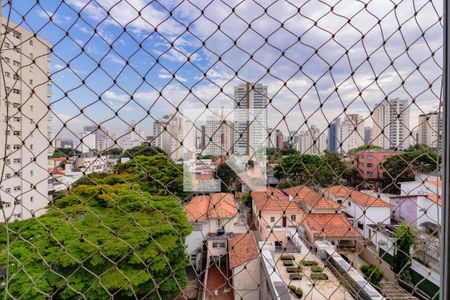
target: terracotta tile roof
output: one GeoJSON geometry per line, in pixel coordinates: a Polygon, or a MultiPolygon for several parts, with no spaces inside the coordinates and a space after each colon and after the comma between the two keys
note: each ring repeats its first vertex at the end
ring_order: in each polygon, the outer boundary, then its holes
{"type": "Polygon", "coordinates": [[[303,185],[298,186],[289,188],[283,190],[284,192],[306,204],[310,209],[334,209],[336,210],[344,206],[324,196],[322,192],[318,192],[308,187],[303,185]]]}
{"type": "Polygon", "coordinates": [[[439,195],[435,194],[431,194],[433,195],[426,195],[426,199],[427,198],[432,201],[438,204],[438,205],[442,205],[442,199],[439,195]]]}
{"type": "Polygon", "coordinates": [[[289,201],[288,196],[278,189],[268,188],[264,191],[252,191],[252,198],[255,205],[259,211],[271,211],[284,212],[282,211],[291,212],[300,212],[302,211],[298,204],[294,201],[289,201]]]}
{"type": "Polygon", "coordinates": [[[211,194],[210,199],[208,214],[208,218],[231,218],[235,217],[238,213],[237,206],[233,195],[229,193],[214,193],[216,194],[211,194]]]}
{"type": "Polygon", "coordinates": [[[391,205],[377,197],[371,196],[356,190],[352,188],[339,185],[329,187],[325,189],[325,192],[332,194],[336,197],[346,199],[362,207],[390,207],[391,205]]]}
{"type": "Polygon", "coordinates": [[[226,193],[216,193],[208,196],[204,195],[194,196],[189,203],[184,206],[188,221],[192,222],[199,221],[206,221],[210,218],[232,218],[238,214],[237,205],[234,198],[232,194],[226,193]]]}
{"type": "Polygon", "coordinates": [[[230,239],[228,252],[229,256],[229,265],[231,269],[237,267],[253,260],[259,255],[259,251],[258,246],[254,237],[251,232],[249,233],[245,233],[237,235],[230,239]]]}
{"type": "Polygon", "coordinates": [[[344,213],[332,214],[334,213],[327,214],[315,213],[311,213],[305,217],[304,221],[313,232],[315,237],[336,238],[360,238],[361,235],[351,224],[344,213]]]}
{"type": "Polygon", "coordinates": [[[186,213],[188,221],[192,222],[199,221],[205,221],[209,218],[208,217],[209,197],[205,195],[202,195],[198,196],[194,196],[189,203],[184,206],[184,209],[186,213]]]}

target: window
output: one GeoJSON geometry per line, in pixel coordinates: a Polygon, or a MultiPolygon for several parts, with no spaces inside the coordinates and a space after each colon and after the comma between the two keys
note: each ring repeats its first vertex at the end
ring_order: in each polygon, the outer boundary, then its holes
{"type": "Polygon", "coordinates": [[[10,48],[10,44],[8,42],[5,42],[4,46],[5,44],[5,49],[9,49],[10,48]]]}
{"type": "Polygon", "coordinates": [[[291,221],[295,222],[296,220],[296,215],[291,215],[291,221]]]}
{"type": "Polygon", "coordinates": [[[33,53],[30,53],[29,56],[32,60],[33,58],[33,53]]]}
{"type": "Polygon", "coordinates": [[[19,80],[20,78],[18,74],[14,74],[13,77],[14,80],[19,80]]]}
{"type": "Polygon", "coordinates": [[[225,248],[226,246],[225,242],[213,242],[212,245],[213,248],[225,248]]]}
{"type": "Polygon", "coordinates": [[[11,32],[13,33],[13,37],[17,38],[15,39],[20,39],[21,35],[19,32],[15,31],[11,32]]]}
{"type": "Polygon", "coordinates": [[[31,78],[29,81],[30,86],[31,85],[33,85],[33,80],[31,78]]]}
{"type": "Polygon", "coordinates": [[[10,173],[6,173],[5,176],[6,179],[8,179],[12,176],[11,175],[10,173]]]}
{"type": "Polygon", "coordinates": [[[20,122],[20,117],[13,117],[13,121],[16,122],[20,122]]]}
{"type": "Polygon", "coordinates": [[[222,226],[222,223],[220,219],[217,219],[217,226],[220,227],[222,226]]]}
{"type": "Polygon", "coordinates": [[[371,168],[372,166],[373,168],[373,164],[371,163],[367,163],[367,167],[371,168]]]}
{"type": "Polygon", "coordinates": [[[10,58],[5,57],[4,59],[6,63],[10,63],[10,58]]]}
{"type": "Polygon", "coordinates": [[[342,204],[342,199],[337,199],[337,203],[342,204]]]}
{"type": "Polygon", "coordinates": [[[33,176],[34,175],[34,171],[32,170],[30,170],[30,176],[33,176]]]}
{"type": "Polygon", "coordinates": [[[19,67],[21,66],[19,65],[21,65],[19,61],[15,61],[14,59],[13,64],[14,66],[19,67]]]}
{"type": "Polygon", "coordinates": [[[193,225],[192,223],[193,231],[201,231],[202,229],[202,224],[194,223],[193,225]]]}
{"type": "Polygon", "coordinates": [[[18,89],[13,89],[13,93],[16,94],[20,95],[20,90],[18,89]]]}
{"type": "Polygon", "coordinates": [[[348,204],[347,203],[348,207],[351,207],[351,202],[350,201],[347,202],[348,204]]]}
{"type": "Polygon", "coordinates": [[[13,107],[15,108],[19,108],[20,106],[20,104],[18,103],[13,103],[13,107]]]}
{"type": "Polygon", "coordinates": [[[21,147],[21,145],[17,144],[16,143],[13,147],[14,150],[19,150],[21,147]]]}
{"type": "Polygon", "coordinates": [[[31,144],[29,146],[31,151],[32,149],[33,151],[33,144],[31,144]]]}
{"type": "Polygon", "coordinates": [[[21,159],[19,158],[15,158],[13,161],[14,164],[20,164],[21,163],[21,159]]]}
{"type": "Polygon", "coordinates": [[[33,46],[33,40],[30,39],[29,41],[29,45],[32,46],[33,46]]]}
{"type": "Polygon", "coordinates": [[[5,191],[7,193],[11,193],[11,188],[6,188],[5,191]]]}
{"type": "Polygon", "coordinates": [[[367,158],[368,160],[372,160],[373,158],[373,156],[372,155],[368,155],[367,158]]]}
{"type": "Polygon", "coordinates": [[[358,224],[357,225],[359,229],[364,230],[364,224],[362,222],[358,222],[358,224]]]}
{"type": "Polygon", "coordinates": [[[6,159],[5,161],[6,165],[10,165],[11,162],[10,159],[6,159]]]}
{"type": "Polygon", "coordinates": [[[20,136],[21,135],[20,131],[14,131],[13,135],[16,136],[20,136]]]}
{"type": "Polygon", "coordinates": [[[33,105],[30,105],[30,110],[32,113],[33,109],[33,105]]]}
{"type": "Polygon", "coordinates": [[[270,217],[270,222],[273,223],[275,222],[275,217],[270,217]]]}
{"type": "Polygon", "coordinates": [[[6,78],[10,78],[10,73],[9,72],[5,72],[5,76],[6,78]]]}
{"type": "Polygon", "coordinates": [[[30,198],[30,202],[33,202],[34,201],[34,197],[32,195],[30,198]]]}
{"type": "Polygon", "coordinates": [[[15,51],[13,52],[20,53],[20,47],[14,46],[13,50],[15,51]]]}
{"type": "Polygon", "coordinates": [[[21,191],[21,186],[15,186],[14,189],[14,191],[21,191]]]}
{"type": "Polygon", "coordinates": [[[5,207],[7,208],[11,206],[9,205],[12,203],[5,201],[1,201],[0,205],[2,208],[5,207]]]}
{"type": "Polygon", "coordinates": [[[19,205],[23,202],[19,199],[16,199],[14,202],[14,205],[19,205]]]}
{"type": "Polygon", "coordinates": [[[8,143],[6,146],[7,151],[8,150],[10,150],[10,145],[8,143]]]}

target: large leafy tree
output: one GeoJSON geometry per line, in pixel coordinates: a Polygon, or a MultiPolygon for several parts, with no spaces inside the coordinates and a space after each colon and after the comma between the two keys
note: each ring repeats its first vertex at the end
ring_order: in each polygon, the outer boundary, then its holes
{"type": "Polygon", "coordinates": [[[50,298],[69,299],[83,298],[94,299],[105,299],[111,296],[122,299],[146,297],[150,299],[166,299],[184,287],[187,281],[185,270],[187,264],[184,246],[185,238],[191,230],[184,213],[176,197],[151,195],[127,184],[101,185],[80,185],[72,190],[72,194],[58,199],[48,213],[41,217],[12,223],[0,229],[1,247],[0,264],[8,267],[9,276],[8,289],[9,295],[2,294],[3,297],[11,297],[25,299],[46,299],[50,298]]]}
{"type": "Polygon", "coordinates": [[[383,181],[384,187],[384,192],[396,193],[400,193],[400,186],[399,182],[412,181],[417,173],[430,173],[439,170],[440,156],[437,150],[421,146],[419,146],[407,150],[407,151],[391,156],[385,160],[382,164],[384,171],[384,177],[383,181]]]}
{"type": "Polygon", "coordinates": [[[275,177],[280,180],[283,181],[289,180],[290,184],[318,184],[322,186],[328,186],[337,183],[341,177],[345,176],[348,166],[341,160],[339,156],[333,153],[326,151],[323,156],[307,154],[294,154],[283,157],[275,168],[275,177]]]}
{"type": "Polygon", "coordinates": [[[221,184],[221,190],[224,192],[228,192],[233,189],[238,180],[238,176],[230,167],[227,163],[221,163],[217,168],[216,173],[216,177],[220,180],[221,184]]]}
{"type": "Polygon", "coordinates": [[[130,149],[127,149],[123,151],[122,156],[126,157],[130,157],[132,158],[138,156],[138,155],[151,156],[159,154],[165,154],[165,153],[162,149],[158,147],[146,146],[137,146],[130,149]]]}
{"type": "Polygon", "coordinates": [[[182,166],[174,163],[166,154],[159,153],[151,156],[138,155],[125,163],[117,164],[114,170],[116,174],[130,174],[134,176],[133,181],[139,184],[142,189],[149,192],[156,192],[160,194],[173,194],[180,195],[183,191],[183,170],[182,166]]]}
{"type": "Polygon", "coordinates": [[[411,261],[411,248],[415,245],[417,237],[416,233],[412,225],[408,224],[400,224],[395,230],[394,234],[397,239],[395,247],[393,271],[398,274],[403,280],[410,281],[411,277],[410,267],[411,261]]]}

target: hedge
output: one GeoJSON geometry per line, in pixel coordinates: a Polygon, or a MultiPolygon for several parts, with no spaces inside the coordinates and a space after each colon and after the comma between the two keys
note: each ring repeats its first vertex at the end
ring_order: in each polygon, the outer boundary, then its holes
{"type": "Polygon", "coordinates": [[[311,273],[311,276],[310,276],[312,280],[327,280],[329,279],[327,275],[328,274],[322,273],[311,273]]]}
{"type": "Polygon", "coordinates": [[[294,266],[294,261],[290,260],[284,260],[283,263],[284,266],[294,266]]]}
{"type": "Polygon", "coordinates": [[[292,266],[290,267],[286,267],[286,271],[289,273],[294,273],[303,271],[301,270],[303,269],[299,266],[295,267],[296,266],[292,266]]]}
{"type": "Polygon", "coordinates": [[[292,255],[288,255],[284,254],[280,256],[280,259],[283,260],[295,260],[295,257],[292,255]]]}
{"type": "Polygon", "coordinates": [[[290,285],[289,288],[299,299],[302,298],[303,294],[303,292],[301,288],[299,287],[295,287],[297,286],[290,285]]]}
{"type": "Polygon", "coordinates": [[[290,280],[301,280],[302,278],[302,274],[300,273],[293,273],[289,275],[290,280]]]}
{"type": "Polygon", "coordinates": [[[305,266],[317,266],[318,264],[318,262],[317,261],[309,260],[302,260],[301,263],[305,266]]]}
{"type": "Polygon", "coordinates": [[[324,270],[320,267],[318,266],[312,266],[311,269],[311,271],[316,273],[320,273],[324,270]]]}

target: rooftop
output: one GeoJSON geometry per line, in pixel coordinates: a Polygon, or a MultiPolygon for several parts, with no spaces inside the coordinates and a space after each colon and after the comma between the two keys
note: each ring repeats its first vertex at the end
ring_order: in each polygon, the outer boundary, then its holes
{"type": "Polygon", "coordinates": [[[377,197],[371,196],[356,190],[352,188],[340,185],[335,185],[337,186],[332,186],[325,189],[325,191],[333,195],[337,198],[342,198],[350,201],[362,207],[390,207],[391,205],[377,197]]]}
{"type": "Polygon", "coordinates": [[[298,204],[294,201],[290,201],[287,195],[285,195],[281,190],[271,188],[267,188],[265,191],[252,191],[252,198],[255,205],[259,211],[289,212],[300,212],[302,211],[298,204]]]}
{"type": "Polygon", "coordinates": [[[184,209],[187,215],[188,221],[192,222],[199,221],[205,221],[211,218],[232,218],[238,215],[237,205],[234,198],[232,194],[226,193],[217,193],[209,195],[202,195],[194,196],[189,203],[185,205],[184,209]]]}
{"type": "Polygon", "coordinates": [[[235,268],[250,261],[251,261],[259,256],[259,251],[258,246],[254,237],[250,231],[249,233],[245,233],[237,235],[230,239],[228,252],[229,254],[229,265],[231,269],[235,268]]]}
{"type": "Polygon", "coordinates": [[[344,213],[334,214],[325,214],[311,213],[306,216],[304,221],[313,232],[316,237],[333,238],[338,238],[342,239],[349,238],[349,239],[356,238],[361,238],[361,235],[351,224],[344,213]]]}
{"type": "Polygon", "coordinates": [[[298,199],[305,204],[311,209],[333,209],[337,210],[343,207],[342,205],[335,202],[324,196],[322,192],[318,192],[308,187],[303,185],[298,186],[289,188],[283,190],[284,192],[293,197],[298,199]]]}

